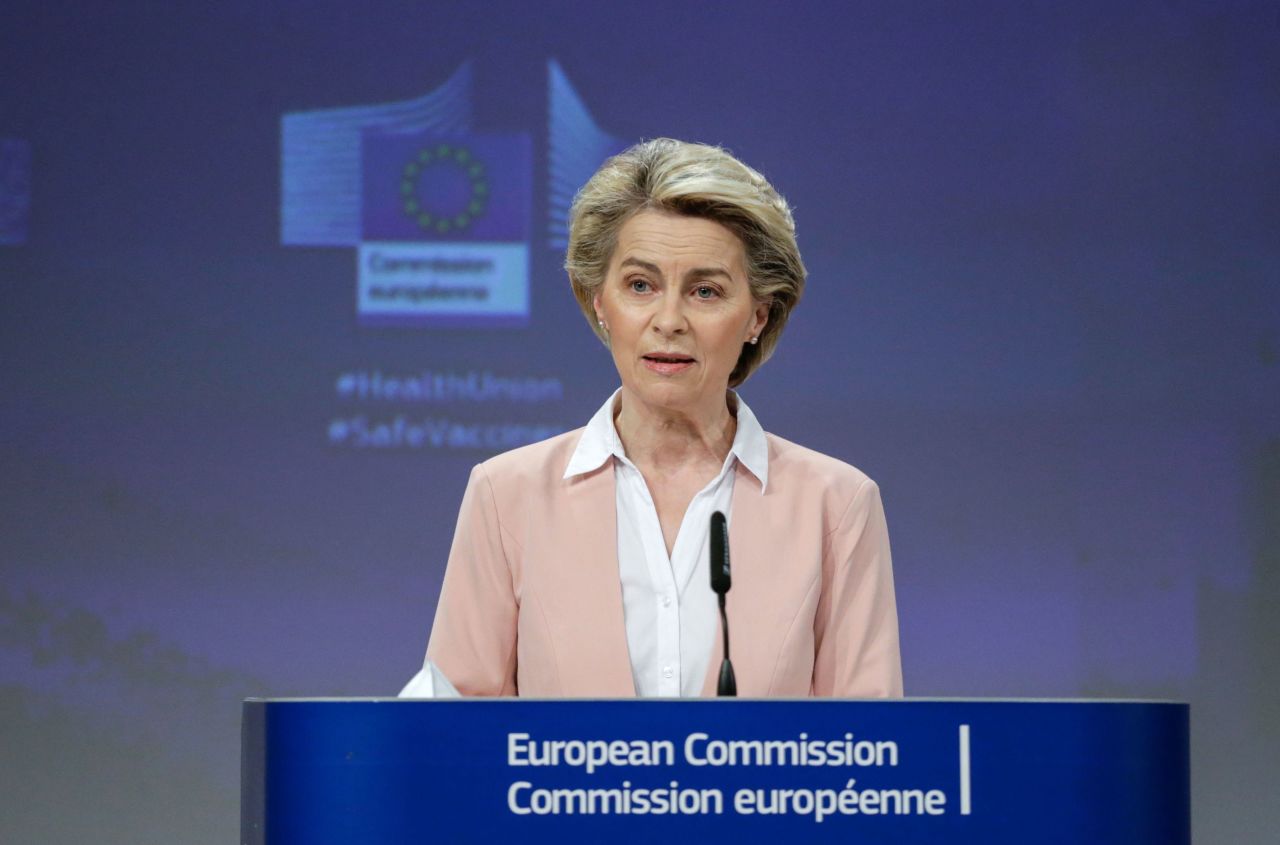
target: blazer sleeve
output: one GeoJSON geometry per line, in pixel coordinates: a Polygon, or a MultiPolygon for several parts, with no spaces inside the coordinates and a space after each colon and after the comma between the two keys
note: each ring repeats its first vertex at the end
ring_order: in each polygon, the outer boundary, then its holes
{"type": "Polygon", "coordinates": [[[811,692],[818,696],[853,697],[902,697],[903,689],[898,624],[887,527],[878,487],[871,479],[864,480],[824,544],[821,594],[815,616],[815,659],[811,692]]]}
{"type": "Polygon", "coordinates": [[[507,549],[511,541],[503,532],[491,483],[482,464],[473,469],[464,495],[428,645],[427,656],[463,696],[517,695],[516,660],[518,603],[507,549]]]}

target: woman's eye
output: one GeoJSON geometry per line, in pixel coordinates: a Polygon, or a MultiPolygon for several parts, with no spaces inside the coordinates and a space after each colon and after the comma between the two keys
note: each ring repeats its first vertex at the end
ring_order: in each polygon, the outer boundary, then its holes
{"type": "Polygon", "coordinates": [[[717,294],[716,289],[706,285],[695,288],[695,296],[700,299],[709,299],[714,298],[717,294]]]}
{"type": "Polygon", "coordinates": [[[648,281],[641,279],[635,279],[628,283],[631,290],[637,293],[647,293],[650,289],[650,285],[648,281]]]}

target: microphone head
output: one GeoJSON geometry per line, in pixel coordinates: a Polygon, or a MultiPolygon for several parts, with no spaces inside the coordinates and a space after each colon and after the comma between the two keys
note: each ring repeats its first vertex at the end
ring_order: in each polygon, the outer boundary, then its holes
{"type": "Polygon", "coordinates": [[[723,596],[730,590],[731,580],[728,531],[726,518],[722,512],[717,511],[712,514],[710,522],[710,578],[712,591],[723,596]]]}

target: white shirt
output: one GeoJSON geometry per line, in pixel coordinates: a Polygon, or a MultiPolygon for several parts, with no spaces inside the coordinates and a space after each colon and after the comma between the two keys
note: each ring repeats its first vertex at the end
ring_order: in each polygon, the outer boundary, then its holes
{"type": "Polygon", "coordinates": [[[430,659],[424,661],[424,666],[397,695],[401,698],[457,698],[461,696],[443,673],[430,659]]]}
{"type": "Polygon", "coordinates": [[[694,496],[685,513],[670,556],[650,492],[640,471],[627,457],[612,420],[620,391],[614,393],[589,421],[565,471],[564,479],[595,470],[611,460],[615,476],[618,556],[626,632],[636,693],[643,697],[695,697],[701,694],[718,626],[718,606],[709,582],[709,519],[717,509],[730,519],[735,464],[739,462],[761,482],[762,490],[767,483],[768,448],[763,430],[751,410],[733,392],[729,393],[730,411],[736,409],[737,427],[733,443],[719,474],[694,496]]]}

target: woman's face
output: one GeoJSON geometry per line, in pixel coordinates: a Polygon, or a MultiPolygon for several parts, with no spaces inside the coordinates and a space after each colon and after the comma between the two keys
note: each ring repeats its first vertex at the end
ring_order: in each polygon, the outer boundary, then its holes
{"type": "Polygon", "coordinates": [[[745,342],[759,335],[767,320],[768,306],[753,299],[747,278],[745,251],[741,240],[725,226],[710,220],[658,211],[641,211],[622,226],[602,288],[593,303],[608,332],[611,350],[625,390],[642,402],[655,407],[692,412],[711,412],[717,403],[723,405],[728,382],[745,342]]]}

